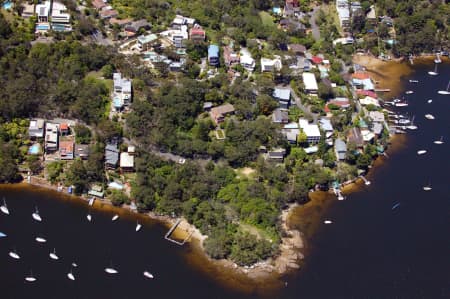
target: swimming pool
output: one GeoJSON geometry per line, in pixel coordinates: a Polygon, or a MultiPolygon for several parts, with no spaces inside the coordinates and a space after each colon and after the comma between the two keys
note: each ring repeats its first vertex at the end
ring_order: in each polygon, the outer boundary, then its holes
{"type": "Polygon", "coordinates": [[[39,154],[40,152],[41,147],[40,144],[36,143],[38,144],[34,144],[31,146],[30,147],[28,151],[29,154],[39,154]]]}
{"type": "Polygon", "coordinates": [[[45,24],[39,24],[36,26],[36,30],[49,30],[49,25],[45,24]]]}
{"type": "Polygon", "coordinates": [[[3,4],[3,8],[6,10],[7,9],[11,9],[12,7],[12,2],[8,1],[7,1],[3,4]]]}

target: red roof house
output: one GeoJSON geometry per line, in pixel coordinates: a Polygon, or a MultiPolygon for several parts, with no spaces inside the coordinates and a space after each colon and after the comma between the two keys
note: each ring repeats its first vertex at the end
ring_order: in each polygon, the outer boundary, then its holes
{"type": "Polygon", "coordinates": [[[323,59],[317,56],[313,56],[311,59],[311,61],[315,64],[321,64],[323,61],[323,59]]]}

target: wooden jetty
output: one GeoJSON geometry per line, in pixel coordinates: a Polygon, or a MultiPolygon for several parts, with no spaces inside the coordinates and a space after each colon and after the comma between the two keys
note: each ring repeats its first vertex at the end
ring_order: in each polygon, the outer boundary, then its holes
{"type": "Polygon", "coordinates": [[[185,244],[187,240],[189,240],[192,235],[194,231],[192,230],[186,238],[182,241],[178,241],[170,237],[175,230],[181,222],[182,220],[181,218],[176,221],[165,235],[164,238],[169,241],[176,244],[181,246],[185,244]]]}
{"type": "Polygon", "coordinates": [[[375,92],[390,92],[391,90],[387,88],[388,89],[375,89],[375,92]]]}
{"type": "Polygon", "coordinates": [[[362,176],[358,176],[364,181],[365,185],[369,185],[372,183],[370,181],[365,178],[365,177],[361,175],[362,176]]]}

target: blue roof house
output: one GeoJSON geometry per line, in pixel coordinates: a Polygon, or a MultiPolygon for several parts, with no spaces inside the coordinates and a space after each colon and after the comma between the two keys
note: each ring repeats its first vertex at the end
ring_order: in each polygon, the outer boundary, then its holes
{"type": "Polygon", "coordinates": [[[219,47],[216,45],[209,45],[208,50],[208,61],[211,66],[218,66],[219,64],[219,47]]]}

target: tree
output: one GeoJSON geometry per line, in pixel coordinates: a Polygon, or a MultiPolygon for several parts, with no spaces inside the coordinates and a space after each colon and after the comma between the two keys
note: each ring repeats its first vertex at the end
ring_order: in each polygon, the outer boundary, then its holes
{"type": "Polygon", "coordinates": [[[114,206],[120,206],[124,204],[129,202],[129,198],[121,191],[117,190],[112,190],[112,192],[110,196],[111,202],[114,206]]]}
{"type": "Polygon", "coordinates": [[[42,168],[41,162],[38,156],[36,155],[29,155],[27,158],[28,165],[30,170],[32,174],[35,174],[40,172],[42,168]]]}
{"type": "Polygon", "coordinates": [[[88,186],[88,179],[86,169],[85,169],[83,161],[77,159],[71,165],[66,173],[66,183],[69,185],[73,185],[74,187],[74,193],[78,195],[83,193],[83,192],[87,190],[88,186]]]}
{"type": "Polygon", "coordinates": [[[92,136],[91,132],[89,128],[81,124],[76,124],[74,128],[75,133],[76,137],[76,143],[87,144],[89,144],[91,140],[91,136],[92,136]]]}
{"type": "Polygon", "coordinates": [[[59,180],[60,173],[61,174],[62,174],[64,169],[64,165],[62,162],[58,161],[53,161],[55,162],[51,162],[46,165],[47,178],[49,179],[51,183],[54,183],[59,180]]]}
{"type": "Polygon", "coordinates": [[[264,95],[258,95],[256,98],[256,102],[258,114],[267,115],[271,114],[273,110],[277,107],[278,107],[278,103],[272,97],[262,94],[264,95]]]}

